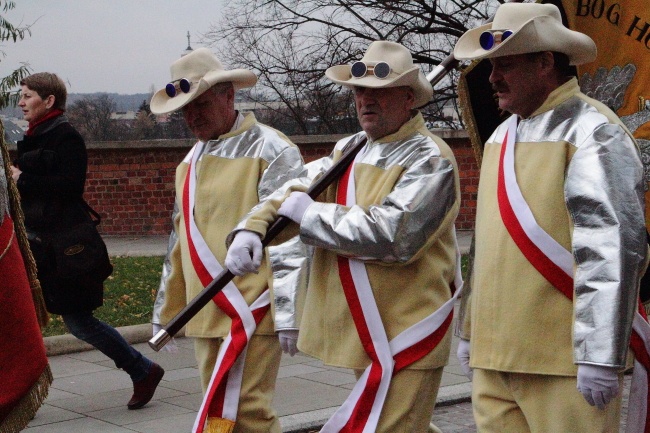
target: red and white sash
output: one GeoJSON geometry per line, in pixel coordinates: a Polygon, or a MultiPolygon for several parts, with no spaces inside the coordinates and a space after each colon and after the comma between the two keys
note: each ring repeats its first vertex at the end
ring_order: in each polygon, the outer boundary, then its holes
{"type": "MultiPolygon", "coordinates": [[[[454,304],[462,289],[462,278],[460,272],[460,255],[457,253],[457,270],[454,284],[457,289],[451,299],[429,316],[405,330],[389,342],[372,291],[364,261],[339,257],[338,261],[339,273],[345,295],[358,333],[364,348],[372,362],[366,369],[343,404],[320,430],[326,433],[342,432],[357,433],[368,433],[375,432],[388,390],[392,376],[402,369],[420,359],[433,350],[445,335],[452,321],[454,304]]],[[[354,166],[357,160],[364,152],[362,149],[339,182],[337,197],[337,203],[352,206],[356,203],[355,193],[354,166]]]]}
{"type": "MultiPolygon", "coordinates": [[[[213,418],[229,420],[233,425],[236,419],[247,344],[257,326],[270,308],[270,297],[268,289],[249,307],[237,287],[230,281],[213,299],[216,305],[232,319],[230,332],[221,345],[211,380],[193,428],[193,433],[203,433],[207,421],[213,418]]],[[[190,158],[188,170],[184,183],[182,199],[182,208],[191,261],[196,272],[203,286],[207,286],[212,280],[222,272],[223,268],[214,256],[196,225],[194,218],[194,204],[196,185],[196,163],[202,152],[199,141],[193,149],[190,158]]]]}
{"type": "Polygon", "coordinates": [[[630,392],[628,403],[628,415],[626,429],[626,433],[650,433],[650,410],[648,410],[648,402],[650,398],[649,376],[650,368],[650,326],[643,305],[639,302],[639,308],[635,315],[633,322],[633,332],[631,337],[630,346],[634,352],[635,360],[630,392]]]}
{"type": "MultiPolygon", "coordinates": [[[[527,259],[540,273],[545,279],[564,294],[568,299],[572,300],[574,291],[573,282],[573,267],[574,263],[572,254],[556,241],[538,225],[519,188],[516,178],[514,157],[517,127],[517,116],[513,115],[507,121],[507,129],[500,153],[497,194],[500,213],[505,226],[515,243],[527,259]]],[[[635,363],[628,412],[627,433],[650,433],[650,413],[647,409],[648,397],[648,373],[650,369],[650,328],[642,304],[635,314],[630,345],[635,355],[635,363]]]]}

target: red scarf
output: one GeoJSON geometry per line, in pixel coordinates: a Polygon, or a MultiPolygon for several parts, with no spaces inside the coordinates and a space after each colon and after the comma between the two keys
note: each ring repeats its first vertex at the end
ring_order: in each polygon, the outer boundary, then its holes
{"type": "Polygon", "coordinates": [[[60,109],[53,109],[38,119],[32,122],[29,122],[27,131],[25,133],[26,136],[30,136],[33,135],[35,128],[39,125],[49,120],[57,117],[63,114],[65,112],[60,109]]]}

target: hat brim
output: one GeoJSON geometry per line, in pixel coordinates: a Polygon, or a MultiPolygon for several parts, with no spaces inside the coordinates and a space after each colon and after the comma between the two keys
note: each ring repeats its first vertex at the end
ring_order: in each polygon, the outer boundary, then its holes
{"type": "Polygon", "coordinates": [[[153,96],[150,102],[150,109],[153,114],[163,114],[175,111],[181,108],[195,98],[206,91],[210,87],[202,79],[198,85],[193,85],[188,93],[180,93],[173,97],[169,97],[164,88],[157,91],[153,96]]]}
{"type": "Polygon", "coordinates": [[[418,108],[428,103],[431,99],[433,95],[433,91],[431,85],[421,71],[419,67],[415,66],[400,74],[395,74],[384,79],[380,79],[372,75],[366,75],[360,78],[353,77],[350,72],[351,65],[337,65],[326,69],[325,76],[335,83],[350,88],[358,87],[375,88],[385,88],[405,86],[411,87],[414,91],[415,95],[415,99],[414,108],[418,108]]]}
{"type": "Polygon", "coordinates": [[[232,70],[226,70],[209,72],[199,81],[197,85],[193,85],[188,93],[180,93],[173,97],[169,97],[164,88],[157,91],[153,96],[150,102],[150,109],[153,114],[163,114],[172,112],[180,109],[202,94],[215,84],[226,82],[232,82],[235,91],[244,88],[253,87],[257,81],[257,77],[253,72],[243,69],[236,69],[232,70]]]}
{"type": "Polygon", "coordinates": [[[553,51],[566,54],[569,58],[571,65],[579,65],[593,61],[596,56],[596,45],[590,37],[579,32],[570,30],[550,17],[543,16],[534,18],[526,22],[522,27],[501,43],[488,50],[482,48],[479,41],[482,33],[493,28],[491,23],[469,30],[459,38],[454,49],[454,57],[460,60],[475,60],[546,51],[553,51]]]}

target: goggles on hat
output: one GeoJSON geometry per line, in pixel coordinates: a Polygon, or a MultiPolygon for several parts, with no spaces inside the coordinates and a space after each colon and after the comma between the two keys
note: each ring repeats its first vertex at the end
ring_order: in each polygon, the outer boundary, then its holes
{"type": "Polygon", "coordinates": [[[483,32],[480,36],[479,40],[481,47],[485,50],[489,50],[503,42],[514,33],[510,30],[489,30],[483,32]]]}
{"type": "Polygon", "coordinates": [[[353,63],[350,70],[351,75],[356,78],[361,78],[372,72],[374,76],[380,79],[384,79],[388,77],[392,70],[389,64],[383,61],[377,62],[368,62],[358,61],[353,63]]]}
{"type": "Polygon", "coordinates": [[[180,78],[182,79],[175,80],[167,84],[165,88],[166,94],[171,98],[175,97],[178,93],[179,90],[184,93],[188,93],[190,90],[192,84],[189,80],[185,78],[180,78]]]}

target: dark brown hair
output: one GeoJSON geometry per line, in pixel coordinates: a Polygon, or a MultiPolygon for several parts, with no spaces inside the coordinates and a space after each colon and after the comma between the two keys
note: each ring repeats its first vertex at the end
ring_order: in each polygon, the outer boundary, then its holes
{"type": "Polygon", "coordinates": [[[31,75],[21,80],[20,84],[26,86],[31,90],[35,91],[43,100],[52,94],[55,98],[55,103],[53,108],[63,110],[65,110],[67,96],[67,92],[64,81],[54,73],[40,72],[31,75]]]}
{"type": "MultiPolygon", "coordinates": [[[[554,67],[558,74],[560,78],[572,76],[577,76],[577,71],[575,67],[570,65],[570,60],[567,54],[552,51],[553,58],[554,62],[554,67]]],[[[545,52],[541,52],[527,53],[528,58],[532,60],[539,56],[543,55],[545,52]]]]}

